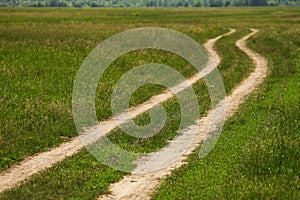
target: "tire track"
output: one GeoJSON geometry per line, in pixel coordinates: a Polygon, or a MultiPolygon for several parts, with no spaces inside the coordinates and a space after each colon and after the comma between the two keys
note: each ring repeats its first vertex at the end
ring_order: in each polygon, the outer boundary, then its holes
{"type": "MultiPolygon", "coordinates": [[[[28,178],[34,174],[52,167],[57,163],[79,152],[84,146],[79,136],[75,138],[47,151],[29,157],[5,171],[0,174],[0,193],[23,183],[28,178]]],[[[147,111],[157,105],[166,101],[174,96],[174,93],[178,93],[188,87],[192,85],[209,73],[220,63],[220,58],[216,52],[212,48],[215,42],[222,37],[229,35],[235,32],[235,30],[231,29],[228,33],[219,36],[213,39],[208,40],[208,42],[203,46],[208,50],[210,57],[207,65],[201,72],[197,73],[190,78],[175,86],[168,90],[165,90],[162,94],[156,95],[147,101],[137,106],[130,108],[127,113],[116,116],[119,119],[124,119],[123,124],[129,119],[125,117],[129,115],[131,119],[147,111]]],[[[103,134],[106,134],[113,130],[118,126],[115,122],[115,118],[111,118],[107,120],[100,122],[98,126],[86,134],[87,138],[91,138],[91,141],[94,141],[102,136],[102,135],[97,134],[100,128],[103,134]]],[[[121,125],[120,120],[118,125],[121,125]]]]}
{"type": "MultiPolygon", "coordinates": [[[[208,136],[207,132],[210,124],[211,118],[215,112],[219,113],[222,101],[219,106],[209,112],[207,116],[198,120],[196,124],[189,127],[189,129],[185,130],[183,135],[187,134],[188,135],[192,133],[196,134],[196,137],[192,145],[190,146],[185,155],[181,156],[175,163],[168,167],[154,172],[143,174],[135,174],[133,173],[124,177],[121,181],[113,184],[110,187],[112,194],[100,196],[99,199],[120,199],[124,200],[141,199],[145,200],[151,198],[151,194],[160,183],[159,180],[166,177],[168,175],[175,169],[186,163],[187,156],[193,152],[208,136]]],[[[234,89],[231,95],[226,97],[224,101],[226,102],[226,117],[227,119],[233,115],[237,111],[239,107],[253,91],[257,88],[260,83],[262,83],[267,73],[267,61],[260,55],[246,47],[246,40],[256,34],[259,30],[251,29],[252,32],[236,42],[236,46],[250,57],[255,66],[254,71],[234,89]]],[[[181,139],[184,143],[184,137],[179,136],[171,141],[169,145],[156,152],[151,155],[153,157],[167,158],[168,154],[173,151],[176,151],[176,148],[172,149],[172,144],[177,142],[181,139]]],[[[219,64],[220,58],[215,51],[211,50],[211,57],[215,57],[215,64],[219,64]]],[[[157,159],[152,159],[154,163],[147,163],[153,165],[160,160],[157,159]]],[[[138,163],[138,167],[143,166],[142,162],[138,163]]]]}

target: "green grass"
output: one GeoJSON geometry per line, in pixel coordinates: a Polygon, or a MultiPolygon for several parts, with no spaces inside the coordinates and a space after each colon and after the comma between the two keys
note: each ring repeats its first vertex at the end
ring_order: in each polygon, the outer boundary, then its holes
{"type": "MultiPolygon", "coordinates": [[[[41,199],[48,198],[50,193],[54,199],[64,196],[66,191],[73,191],[64,197],[70,198],[74,198],[93,199],[100,195],[108,192],[107,190],[109,183],[117,181],[119,179],[109,179],[101,180],[98,184],[94,182],[95,186],[84,190],[73,188],[86,188],[91,182],[87,181],[78,182],[78,176],[86,178],[88,180],[95,180],[101,171],[106,171],[108,167],[98,164],[100,168],[89,168],[89,172],[81,171],[82,163],[87,163],[87,166],[93,166],[93,163],[97,163],[97,160],[84,149],[79,155],[75,155],[58,164],[54,167],[38,175],[34,175],[27,183],[10,191],[3,193],[1,199],[7,199],[23,197],[30,199],[34,198],[41,199]],[[59,189],[63,183],[63,191],[59,189]],[[44,191],[41,191],[41,188],[48,188],[44,191]]],[[[115,144],[117,144],[124,149],[133,152],[141,153],[154,151],[164,146],[168,140],[174,137],[180,121],[180,111],[178,103],[174,98],[163,104],[168,114],[167,122],[163,130],[153,137],[145,139],[137,139],[126,134],[118,129],[110,134],[108,138],[115,144]]],[[[249,74],[251,70],[251,63],[247,56],[240,52],[234,45],[235,41],[250,32],[248,30],[240,30],[235,34],[220,40],[216,46],[221,53],[224,59],[221,64],[221,71],[224,77],[225,84],[228,85],[228,90],[231,90],[238,82],[249,74]],[[240,68],[240,72],[234,70],[234,68],[240,68]],[[236,84],[231,84],[234,78],[236,84]]],[[[196,93],[199,98],[200,111],[203,115],[210,106],[209,95],[206,87],[204,81],[199,81],[194,87],[196,93]]],[[[148,120],[148,116],[146,112],[134,120],[139,124],[145,124],[148,120]]],[[[110,172],[120,178],[125,174],[111,169],[110,172]]],[[[128,164],[128,159],[122,164],[128,164]]],[[[106,175],[109,177],[112,175],[106,175]]]]}
{"type": "Polygon", "coordinates": [[[226,122],[223,132],[217,144],[211,153],[203,159],[199,159],[197,151],[188,159],[189,163],[177,170],[165,180],[157,192],[153,195],[153,199],[300,199],[300,193],[300,155],[300,128],[300,68],[299,29],[288,29],[281,27],[262,31],[255,39],[251,39],[249,46],[268,58],[270,71],[267,79],[258,92],[252,95],[248,101],[243,105],[239,112],[226,122]]]}
{"type": "MultiPolygon", "coordinates": [[[[222,39],[216,46],[224,60],[220,66],[227,93],[251,71],[251,64],[247,57],[233,46],[235,40],[248,33],[245,28],[252,27],[262,29],[258,36],[252,39],[250,46],[269,58],[271,75],[267,80],[269,87],[264,86],[263,94],[274,86],[272,82],[280,84],[282,80],[289,80],[297,70],[294,66],[299,66],[299,58],[296,52],[291,56],[290,52],[297,49],[297,29],[299,21],[298,8],[231,8],[227,9],[43,9],[0,9],[0,83],[3,91],[0,95],[0,118],[0,167],[2,171],[28,156],[55,146],[77,135],[73,123],[71,109],[71,98],[73,82],[81,63],[90,50],[103,40],[114,34],[134,27],[155,26],[175,29],[191,36],[200,43],[227,31],[223,28],[241,28],[234,36],[222,39]],[[139,16],[133,15],[132,12],[141,12],[139,16]]],[[[45,172],[35,175],[25,184],[1,194],[0,199],[92,199],[106,192],[109,183],[119,180],[124,174],[100,164],[84,149],[78,155],[74,155],[45,172]]],[[[104,119],[110,116],[109,101],[110,93],[118,77],[135,65],[154,61],[167,64],[177,69],[187,77],[194,73],[192,68],[183,60],[169,53],[151,50],[146,52],[133,52],[117,60],[104,77],[105,87],[98,86],[97,110],[98,120],[104,119]]],[[[108,137],[125,149],[137,152],[149,152],[163,147],[168,139],[173,138],[179,121],[178,114],[178,105],[174,99],[164,104],[168,112],[168,119],[164,130],[151,139],[138,140],[124,134],[118,129],[108,137]]],[[[216,158],[208,156],[209,161],[202,161],[202,168],[197,159],[193,162],[197,169],[204,169],[217,173],[208,175],[214,189],[216,185],[227,186],[219,180],[225,180],[227,172],[224,168],[234,170],[228,161],[225,155],[216,158]],[[217,168],[213,168],[211,162],[217,162],[217,168]]],[[[239,131],[246,144],[251,141],[253,130],[260,130],[267,125],[257,123],[257,118],[268,122],[267,114],[261,115],[255,112],[262,103],[260,92],[254,97],[258,99],[256,110],[249,105],[246,114],[251,113],[254,118],[252,124],[246,127],[247,119],[241,119],[245,114],[238,114],[233,119],[239,119],[244,129],[239,131]],[[249,136],[245,133],[249,129],[249,136]]],[[[227,155],[249,155],[239,138],[231,141],[232,134],[226,142],[221,139],[229,134],[225,131],[220,140],[221,148],[213,151],[225,153],[224,148],[228,146],[229,151],[227,155]],[[242,154],[236,150],[245,149],[242,154]]],[[[202,80],[194,86],[198,96],[202,115],[206,112],[210,104],[206,86],[202,80]]],[[[134,105],[147,99],[153,94],[157,93],[163,89],[154,85],[149,85],[135,93],[131,103],[134,105]]],[[[182,186],[185,191],[179,190],[173,197],[178,199],[189,191],[194,178],[190,173],[182,186]]],[[[291,104],[299,105],[295,91],[299,88],[294,86],[294,91],[285,99],[291,99],[291,104]]],[[[137,118],[136,123],[143,124],[148,122],[148,115],[144,114],[137,118]]],[[[233,123],[225,126],[235,130],[240,122],[233,123]]],[[[256,152],[246,160],[250,164],[252,159],[257,158],[256,152]]],[[[170,194],[161,192],[161,198],[171,198],[170,194]]],[[[194,182],[196,186],[194,191],[201,191],[202,186],[194,182]]],[[[237,166],[242,171],[252,173],[250,169],[237,166]]],[[[271,114],[276,110],[280,113],[286,111],[275,107],[271,114]]],[[[276,97],[271,95],[268,102],[274,102],[276,97]]],[[[285,179],[274,177],[278,184],[285,179]]],[[[179,170],[177,178],[182,177],[183,171],[179,170]]],[[[279,124],[284,127],[285,121],[281,119],[279,124]]],[[[234,195],[235,186],[228,193],[234,195]]],[[[297,164],[292,154],[289,158],[297,164]]],[[[172,188],[176,188],[172,183],[166,182],[172,188]]],[[[210,189],[212,195],[218,193],[210,189]]],[[[257,182],[252,183],[254,190],[257,182]]],[[[201,195],[197,193],[195,198],[201,195]]],[[[174,191],[169,189],[163,191],[174,191]]]]}
{"type": "MultiPolygon", "coordinates": [[[[175,135],[180,123],[180,106],[175,97],[163,104],[167,112],[168,116],[164,129],[154,136],[146,139],[138,139],[123,132],[119,129],[117,129],[110,134],[108,138],[115,144],[117,144],[127,151],[140,152],[151,152],[160,148],[166,145],[168,140],[172,139],[175,135]]],[[[220,40],[216,46],[216,48],[222,56],[223,60],[220,66],[222,76],[228,93],[232,90],[233,87],[249,74],[252,69],[251,62],[248,57],[239,51],[237,47],[234,46],[236,40],[250,32],[247,30],[242,30],[232,36],[220,40]]],[[[196,96],[198,97],[199,111],[203,116],[210,107],[210,97],[204,81],[203,80],[198,82],[193,86],[196,96]]],[[[147,121],[148,117],[148,112],[139,116],[136,120],[137,124],[141,121],[147,121]]],[[[194,122],[194,119],[190,124],[186,124],[185,127],[194,122]]]]}
{"type": "MultiPolygon", "coordinates": [[[[71,111],[71,98],[73,83],[78,69],[83,60],[94,47],[106,38],[121,31],[137,27],[154,26],[175,29],[191,36],[201,44],[207,39],[225,32],[224,27],[224,21],[230,27],[262,27],[270,22],[265,16],[272,16],[272,22],[279,26],[284,26],[288,22],[292,22],[297,14],[298,8],[245,8],[241,10],[236,8],[226,9],[27,9],[1,8],[0,17],[0,85],[2,89],[0,96],[0,142],[1,146],[0,153],[0,170],[2,171],[8,168],[13,164],[22,160],[28,156],[44,151],[61,143],[77,135],[73,122],[71,111]],[[255,19],[258,23],[249,22],[249,14],[256,15],[255,19]],[[132,16],[131,12],[141,12],[140,16],[132,16]],[[232,19],[238,16],[239,21],[232,19]]],[[[99,120],[105,119],[111,115],[108,99],[115,80],[133,64],[154,61],[172,65],[181,71],[187,76],[192,72],[188,65],[183,65],[187,68],[180,68],[185,61],[178,59],[166,59],[163,54],[160,58],[159,52],[149,52],[148,56],[139,57],[141,53],[136,52],[137,59],[126,55],[116,63],[115,68],[111,67],[105,82],[105,87],[99,88],[96,102],[99,120]],[[117,64],[128,63],[122,70],[118,69],[117,64]]],[[[162,88],[151,87],[138,95],[135,102],[140,102],[157,92],[162,88]]]]}
{"type": "MultiPolygon", "coordinates": [[[[1,71],[0,76],[2,92],[0,94],[1,101],[0,126],[1,130],[0,135],[1,140],[0,159],[0,171],[5,170],[13,164],[22,160],[26,157],[58,145],[77,135],[72,116],[71,104],[73,84],[77,71],[84,59],[93,48],[104,39],[116,33],[128,28],[127,23],[120,23],[120,26],[113,27],[102,23],[98,24],[81,23],[75,24],[64,23],[50,24],[32,20],[31,23],[24,23],[18,24],[13,18],[3,17],[12,20],[7,24],[0,24],[1,35],[0,40],[0,61],[1,71]]],[[[98,119],[102,120],[111,116],[110,105],[110,96],[114,85],[121,75],[134,66],[149,62],[155,62],[167,64],[179,70],[184,76],[189,76],[195,72],[184,60],[170,53],[152,50],[144,52],[133,52],[120,58],[105,72],[98,88],[96,102],[98,119]]],[[[160,92],[163,88],[152,86],[134,94],[132,104],[134,105],[147,99],[153,94],[160,92]]],[[[186,31],[190,31],[190,35],[195,35],[201,43],[205,37],[212,37],[226,31],[222,29],[210,29],[197,31],[188,26],[186,31]]],[[[133,26],[140,27],[141,23],[133,26]]],[[[32,10],[34,16],[35,10],[32,10]]]]}
{"type": "Polygon", "coordinates": [[[103,165],[99,162],[91,155],[87,151],[82,151],[77,156],[73,156],[62,163],[54,167],[50,170],[34,176],[33,180],[37,180],[39,181],[31,184],[30,187],[26,187],[18,188],[18,190],[13,191],[8,195],[0,196],[4,199],[15,199],[19,198],[24,199],[95,199],[99,193],[107,193],[107,189],[110,183],[117,181],[125,174],[123,172],[119,172],[103,165]]]}

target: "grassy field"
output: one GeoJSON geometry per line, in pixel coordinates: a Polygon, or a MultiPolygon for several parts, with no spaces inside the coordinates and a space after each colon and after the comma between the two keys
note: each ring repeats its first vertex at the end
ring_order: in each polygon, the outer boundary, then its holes
{"type": "MultiPolygon", "coordinates": [[[[81,22],[81,15],[93,16],[98,20],[103,15],[102,10],[64,10],[59,9],[41,10],[17,10],[16,15],[14,9],[3,9],[1,13],[1,52],[1,87],[3,91],[1,95],[1,108],[4,112],[0,113],[1,133],[0,169],[3,170],[28,156],[45,150],[69,139],[77,135],[73,122],[71,110],[71,97],[74,79],[83,60],[92,49],[104,39],[121,31],[136,27],[153,26],[164,26],[156,21],[150,24],[132,22],[131,18],[124,22],[112,22],[110,17],[104,18],[103,22],[93,23],[92,19],[81,22]],[[73,17],[74,24],[67,20],[65,15],[70,15],[70,12],[74,14],[79,13],[78,17],[73,17]],[[59,16],[62,21],[58,22],[51,16],[58,12],[63,12],[59,16]],[[45,19],[41,23],[40,20],[44,15],[45,19]],[[27,21],[23,21],[27,17],[27,21]]],[[[130,55],[125,55],[116,61],[103,76],[97,91],[98,96],[96,100],[98,120],[107,119],[111,114],[110,107],[110,96],[114,85],[121,75],[137,64],[152,62],[164,63],[178,69],[183,75],[190,76],[195,72],[183,59],[175,58],[170,53],[150,50],[145,56],[143,52],[134,52],[130,55]],[[170,57],[174,59],[165,59],[170,57]]],[[[186,26],[176,22],[172,24],[167,24],[175,29],[194,35],[199,42],[204,42],[206,38],[215,36],[226,31],[221,28],[213,29],[204,29],[203,25],[195,28],[191,25],[186,26]]],[[[156,86],[147,87],[145,91],[137,92],[132,98],[137,103],[146,99],[155,91],[162,91],[156,86]]],[[[133,12],[119,10],[119,16],[133,12]]],[[[112,10],[113,14],[117,10],[112,10]]],[[[105,8],[104,13],[108,12],[105,8]]]]}
{"type": "Polygon", "coordinates": [[[189,164],[176,171],[169,177],[155,194],[153,199],[186,199],[192,196],[201,199],[300,199],[300,160],[300,121],[300,68],[299,29],[291,29],[277,28],[268,34],[266,29],[258,37],[249,44],[254,49],[267,57],[269,61],[270,70],[268,78],[259,91],[252,95],[248,102],[243,105],[241,110],[232,118],[226,124],[221,137],[210,155],[200,161],[196,152],[189,159],[189,164]]]}
{"type": "MultiPolygon", "coordinates": [[[[270,69],[267,81],[259,91],[250,97],[250,101],[243,106],[242,110],[226,123],[225,130],[214,151],[203,160],[199,160],[196,153],[190,158],[190,164],[178,170],[166,180],[154,197],[160,199],[187,199],[191,195],[196,198],[225,198],[229,197],[256,198],[270,198],[299,197],[299,133],[300,90],[299,79],[299,25],[300,21],[299,8],[279,8],[179,9],[0,9],[0,84],[3,92],[0,93],[0,146],[0,169],[3,171],[26,157],[46,150],[72,138],[77,135],[72,119],[71,104],[73,82],[81,63],[85,57],[98,43],[118,32],[132,28],[150,26],[171,28],[187,34],[200,43],[218,35],[227,32],[227,28],[238,28],[237,33],[218,42],[216,47],[223,59],[220,67],[227,93],[245,77],[247,77],[252,68],[249,59],[234,46],[234,42],[249,32],[248,28],[257,28],[262,31],[250,41],[248,45],[268,59],[270,69]]],[[[124,173],[113,170],[96,161],[85,149],[78,154],[69,158],[50,169],[34,176],[25,184],[0,195],[0,199],[93,199],[106,192],[109,184],[120,179],[124,173]]],[[[109,99],[114,85],[121,75],[136,65],[152,62],[163,63],[173,67],[187,77],[196,72],[186,61],[170,53],[154,50],[132,52],[119,58],[108,70],[98,87],[96,103],[98,120],[102,120],[111,116],[109,99]]],[[[179,110],[176,98],[164,103],[168,114],[167,124],[161,132],[154,137],[146,140],[138,140],[117,130],[108,135],[111,140],[126,149],[137,152],[150,152],[164,146],[168,140],[174,137],[180,120],[178,116],[179,110]]],[[[156,85],[149,85],[134,93],[131,104],[135,105],[146,100],[152,95],[160,92],[163,88],[156,85]]],[[[202,115],[206,112],[210,104],[205,82],[201,81],[193,86],[199,98],[202,115]]],[[[136,119],[137,124],[148,123],[148,114],[143,114],[136,119]]]]}

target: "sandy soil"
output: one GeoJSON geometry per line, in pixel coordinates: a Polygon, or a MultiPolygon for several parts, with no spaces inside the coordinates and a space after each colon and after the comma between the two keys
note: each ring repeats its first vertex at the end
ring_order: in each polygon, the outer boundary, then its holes
{"type": "MultiPolygon", "coordinates": [[[[151,198],[151,194],[160,183],[160,179],[164,178],[174,170],[186,163],[187,156],[193,152],[200,144],[204,140],[208,137],[207,133],[213,114],[219,111],[220,107],[217,107],[210,111],[206,117],[203,117],[197,121],[197,125],[194,125],[187,129],[184,134],[191,135],[191,133],[196,132],[196,137],[193,143],[186,152],[186,153],[179,158],[171,165],[160,170],[149,173],[133,173],[124,177],[121,181],[112,184],[110,187],[111,194],[109,195],[100,196],[99,199],[121,199],[125,200],[140,199],[146,200],[151,198]]],[[[267,61],[260,55],[247,48],[245,43],[247,39],[256,34],[259,30],[251,29],[252,33],[244,37],[236,42],[236,46],[242,51],[246,53],[252,60],[255,66],[255,70],[250,75],[250,76],[240,83],[233,91],[231,95],[226,97],[226,119],[233,115],[249,95],[252,92],[257,88],[260,83],[262,83],[267,73],[267,61]]],[[[169,153],[177,149],[172,147],[179,147],[173,144],[176,143],[185,142],[185,137],[179,136],[172,140],[168,146],[150,155],[149,157],[166,158],[169,153]]],[[[213,45],[217,39],[206,42],[205,48],[209,51],[211,59],[211,65],[218,65],[220,61],[220,57],[218,55],[213,49],[213,45]]],[[[137,168],[141,171],[145,166],[143,160],[141,160],[137,168]]],[[[155,162],[160,162],[157,159],[147,158],[153,162],[146,163],[149,165],[155,165],[155,162]]]]}
{"type": "MultiPolygon", "coordinates": [[[[76,137],[71,140],[60,145],[46,152],[43,152],[27,158],[21,162],[12,166],[12,167],[5,171],[0,174],[0,193],[6,190],[14,187],[18,185],[23,183],[28,178],[32,175],[46,169],[51,167],[57,163],[79,152],[85,145],[81,142],[81,137],[76,137]]],[[[166,101],[174,96],[174,90],[177,93],[188,87],[192,85],[209,73],[220,63],[220,58],[216,52],[214,51],[212,47],[216,41],[222,37],[233,33],[236,30],[230,30],[227,34],[221,35],[215,38],[208,41],[204,46],[208,51],[210,56],[208,64],[201,72],[196,74],[187,80],[173,87],[171,93],[171,90],[165,90],[162,94],[156,95],[144,103],[132,108],[128,110],[129,115],[125,114],[121,114],[115,117],[119,119],[124,119],[123,124],[129,119],[121,116],[130,116],[130,118],[134,118],[139,115],[147,111],[157,105],[166,101]]],[[[88,129],[92,131],[85,134],[86,138],[92,138],[91,142],[95,140],[103,135],[108,133],[117,127],[114,117],[107,120],[100,122],[98,126],[91,129],[88,129]],[[97,134],[99,129],[101,129],[102,135],[97,134]]],[[[121,125],[119,120],[119,125],[121,125]]]]}

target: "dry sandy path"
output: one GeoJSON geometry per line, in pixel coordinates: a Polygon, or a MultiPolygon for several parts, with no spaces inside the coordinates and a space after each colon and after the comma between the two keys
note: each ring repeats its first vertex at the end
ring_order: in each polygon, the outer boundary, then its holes
{"type": "MultiPolygon", "coordinates": [[[[207,138],[207,131],[211,122],[211,118],[215,113],[213,112],[219,112],[220,106],[219,106],[209,112],[207,116],[198,120],[196,124],[189,127],[189,129],[185,130],[183,135],[187,134],[188,138],[192,133],[196,133],[193,144],[187,149],[186,153],[179,158],[171,165],[166,168],[156,171],[150,173],[138,174],[133,173],[124,177],[121,181],[112,184],[110,187],[111,194],[109,195],[100,196],[99,199],[118,199],[129,200],[136,199],[145,200],[151,198],[151,194],[160,183],[159,180],[165,177],[173,170],[185,164],[188,155],[192,153],[200,144],[204,140],[207,138]]],[[[260,83],[262,83],[267,73],[267,61],[260,55],[247,48],[245,43],[247,39],[256,34],[259,30],[251,29],[252,33],[244,37],[236,42],[236,46],[242,51],[246,53],[252,60],[255,66],[254,71],[234,89],[231,95],[226,97],[226,119],[233,115],[251,92],[255,90],[260,83]]],[[[148,165],[155,165],[155,162],[161,162],[160,158],[168,158],[168,156],[172,151],[176,151],[176,143],[184,142],[187,137],[180,136],[169,142],[171,143],[163,148],[161,150],[150,155],[148,159],[148,165]]],[[[211,53],[211,57],[215,58],[215,65],[220,61],[220,57],[213,51],[208,51],[211,53]]],[[[138,172],[140,172],[144,169],[147,169],[142,159],[138,164],[138,172]]],[[[206,46],[209,50],[212,46],[206,46]]],[[[209,44],[213,45],[213,42],[209,44]]]]}
{"type": "MultiPolygon", "coordinates": [[[[81,142],[81,137],[77,137],[67,142],[63,143],[57,147],[45,152],[40,153],[25,159],[21,162],[12,166],[12,167],[5,171],[0,174],[0,193],[6,190],[14,187],[22,183],[29,177],[34,174],[51,167],[55,164],[79,152],[85,145],[81,142]]],[[[174,92],[176,94],[195,83],[209,73],[219,64],[220,60],[219,56],[212,48],[215,42],[222,37],[233,33],[235,30],[231,29],[228,33],[219,36],[213,39],[209,40],[204,46],[208,51],[210,55],[208,64],[202,71],[194,75],[190,78],[179,84],[173,87],[168,90],[165,90],[162,94],[156,95],[147,101],[135,107],[130,108],[128,112],[130,114],[124,114],[124,118],[121,113],[117,118],[124,119],[123,123],[127,122],[126,116],[130,116],[130,118],[134,118],[139,115],[147,111],[157,105],[166,101],[174,96],[174,92]]],[[[91,133],[86,133],[87,136],[91,135],[92,141],[94,141],[103,135],[99,135],[97,130],[100,129],[102,134],[106,134],[113,130],[118,126],[115,122],[115,118],[111,118],[107,120],[100,122],[97,128],[91,129],[91,133]]],[[[121,125],[119,120],[119,125],[121,125]]]]}

